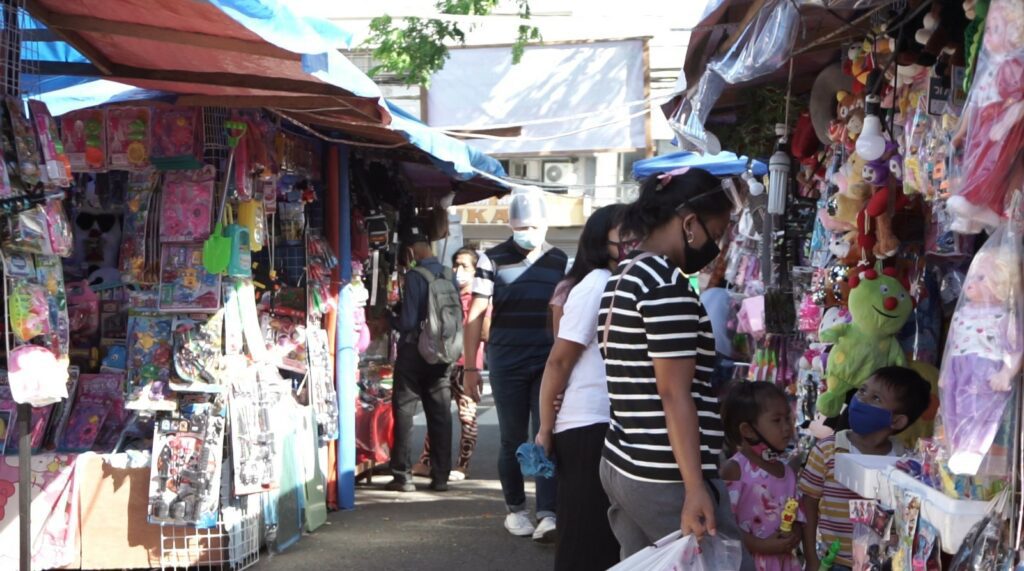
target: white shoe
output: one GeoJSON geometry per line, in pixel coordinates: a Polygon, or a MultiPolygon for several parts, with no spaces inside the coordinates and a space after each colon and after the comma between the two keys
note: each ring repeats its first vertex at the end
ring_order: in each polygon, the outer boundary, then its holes
{"type": "Polygon", "coordinates": [[[506,529],[513,535],[519,537],[527,537],[534,534],[535,528],[530,519],[528,511],[509,513],[504,523],[506,529]]]}
{"type": "Polygon", "coordinates": [[[557,538],[556,518],[552,517],[544,517],[538,524],[533,534],[533,540],[542,543],[554,543],[557,538]]]}

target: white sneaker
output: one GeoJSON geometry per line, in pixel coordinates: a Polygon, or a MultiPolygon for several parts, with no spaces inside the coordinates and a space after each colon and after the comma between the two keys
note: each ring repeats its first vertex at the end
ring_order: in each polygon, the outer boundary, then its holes
{"type": "Polygon", "coordinates": [[[508,514],[504,523],[506,529],[513,535],[519,537],[527,537],[534,534],[535,528],[529,517],[529,511],[522,511],[508,514]]]}
{"type": "Polygon", "coordinates": [[[554,543],[557,538],[556,518],[552,517],[544,517],[538,524],[533,534],[533,540],[542,543],[554,543]]]}

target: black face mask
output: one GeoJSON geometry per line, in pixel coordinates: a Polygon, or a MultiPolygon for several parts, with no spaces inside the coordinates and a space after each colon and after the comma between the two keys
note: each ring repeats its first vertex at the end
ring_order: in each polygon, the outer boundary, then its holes
{"type": "Polygon", "coordinates": [[[703,246],[699,248],[693,248],[684,235],[684,249],[685,261],[682,269],[685,274],[692,275],[697,273],[717,258],[720,253],[720,249],[717,243],[713,240],[704,223],[698,215],[696,218],[706,236],[706,240],[703,246]]]}

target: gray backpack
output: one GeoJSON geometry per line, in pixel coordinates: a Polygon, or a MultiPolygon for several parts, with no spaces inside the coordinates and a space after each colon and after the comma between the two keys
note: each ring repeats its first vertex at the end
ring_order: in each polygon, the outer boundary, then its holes
{"type": "Polygon", "coordinates": [[[421,355],[429,364],[448,364],[456,362],[463,354],[463,311],[460,296],[453,282],[451,270],[447,268],[443,269],[441,276],[436,276],[423,266],[413,269],[427,280],[428,290],[427,316],[421,324],[417,346],[421,355]]]}

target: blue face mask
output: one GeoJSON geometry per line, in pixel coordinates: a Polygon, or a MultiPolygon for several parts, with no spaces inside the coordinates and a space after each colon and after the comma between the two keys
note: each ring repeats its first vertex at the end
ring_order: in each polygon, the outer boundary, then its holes
{"type": "Polygon", "coordinates": [[[891,427],[893,418],[892,412],[876,406],[862,402],[855,395],[849,406],[849,420],[850,428],[856,433],[860,435],[868,435],[879,431],[891,427]]]}

